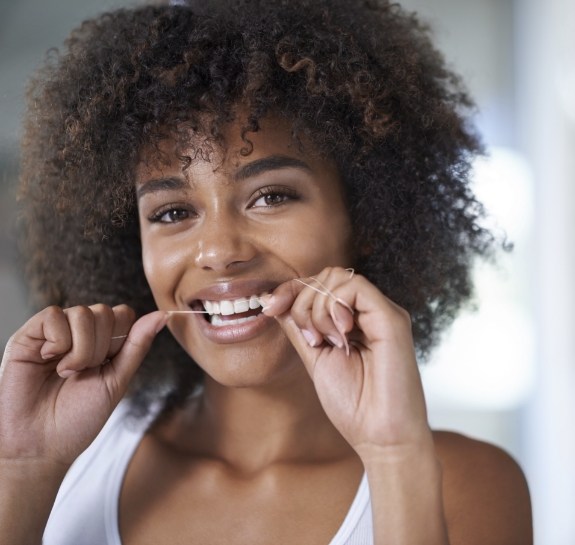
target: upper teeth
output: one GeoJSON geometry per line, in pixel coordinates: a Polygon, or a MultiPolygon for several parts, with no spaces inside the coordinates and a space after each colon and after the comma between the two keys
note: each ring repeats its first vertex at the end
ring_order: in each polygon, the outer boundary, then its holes
{"type": "Polygon", "coordinates": [[[234,300],[208,301],[207,300],[202,302],[206,311],[211,315],[216,314],[227,316],[239,313],[244,313],[251,309],[255,309],[261,306],[258,296],[254,295],[248,298],[241,298],[234,300]]]}

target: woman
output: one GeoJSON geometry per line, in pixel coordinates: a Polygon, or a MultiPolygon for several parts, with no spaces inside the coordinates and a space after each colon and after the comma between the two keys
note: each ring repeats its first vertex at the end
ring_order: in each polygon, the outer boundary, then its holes
{"type": "Polygon", "coordinates": [[[470,268],[473,258],[490,256],[497,241],[479,225],[483,211],[466,184],[469,165],[480,146],[464,114],[471,104],[414,17],[384,2],[214,1],[116,11],[83,25],[68,39],[68,52],[42,70],[30,88],[21,185],[30,279],[42,310],[13,335],[4,357],[0,382],[1,542],[13,544],[108,544],[178,543],[485,544],[531,543],[529,495],[521,472],[513,460],[495,447],[450,433],[430,431],[415,355],[424,358],[471,293],[470,268]]]}

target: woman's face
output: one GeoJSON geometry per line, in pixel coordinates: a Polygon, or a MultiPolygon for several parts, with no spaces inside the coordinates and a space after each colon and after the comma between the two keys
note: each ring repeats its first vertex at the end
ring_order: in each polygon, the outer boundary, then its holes
{"type": "Polygon", "coordinates": [[[293,348],[274,319],[267,318],[255,304],[257,296],[270,292],[281,283],[294,278],[314,275],[327,266],[351,266],[350,222],[338,173],[334,165],[308,150],[301,151],[291,138],[288,124],[272,119],[263,122],[260,132],[247,134],[254,150],[246,156],[239,153],[247,144],[241,140],[239,125],[231,125],[226,133],[226,149],[212,154],[209,162],[198,157],[184,170],[172,146],[164,148],[173,159],[159,166],[141,164],[137,173],[137,190],[144,269],[158,308],[166,310],[208,310],[214,314],[180,314],[171,316],[168,326],[181,345],[210,376],[223,384],[241,386],[265,383],[290,370],[303,369],[293,348]]]}

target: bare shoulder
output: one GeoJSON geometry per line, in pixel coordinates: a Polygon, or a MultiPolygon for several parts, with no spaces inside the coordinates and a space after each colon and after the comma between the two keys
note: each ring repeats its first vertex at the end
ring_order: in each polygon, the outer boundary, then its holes
{"type": "Polygon", "coordinates": [[[500,545],[531,545],[533,540],[530,496],[524,474],[515,460],[503,450],[493,445],[450,432],[434,432],[436,451],[443,470],[443,490],[445,510],[451,545],[465,544],[500,545]]]}

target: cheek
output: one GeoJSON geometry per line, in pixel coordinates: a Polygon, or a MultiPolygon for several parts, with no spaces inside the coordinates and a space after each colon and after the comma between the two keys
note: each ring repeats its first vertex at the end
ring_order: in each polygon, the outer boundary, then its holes
{"type": "Polygon", "coordinates": [[[274,246],[277,250],[276,255],[280,254],[286,257],[285,261],[297,272],[297,276],[306,276],[317,273],[327,266],[338,266],[349,267],[353,266],[351,243],[351,226],[346,210],[330,214],[326,212],[322,214],[317,214],[291,226],[288,237],[286,231],[274,241],[274,246]]]}
{"type": "Polygon", "coordinates": [[[184,259],[176,252],[171,251],[170,246],[160,241],[155,241],[148,237],[142,237],[142,260],[144,271],[146,278],[156,302],[163,300],[170,294],[175,285],[179,276],[184,259]]]}
{"type": "Polygon", "coordinates": [[[351,238],[352,230],[349,215],[347,211],[342,204],[338,202],[336,206],[329,207],[315,218],[313,232],[308,232],[308,238],[313,239],[311,243],[315,246],[317,253],[329,259],[347,260],[351,254],[351,238]]]}

